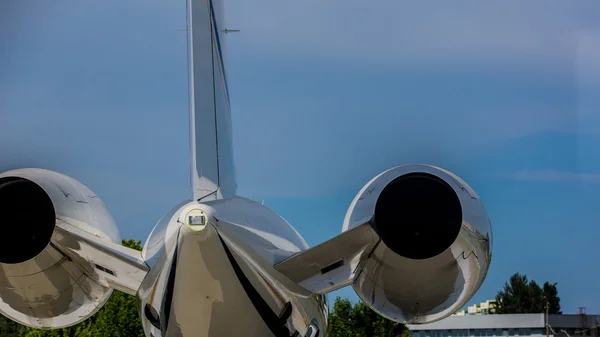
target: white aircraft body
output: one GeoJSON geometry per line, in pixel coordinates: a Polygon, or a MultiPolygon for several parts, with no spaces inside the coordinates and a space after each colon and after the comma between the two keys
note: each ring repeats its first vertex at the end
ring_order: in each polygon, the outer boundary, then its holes
{"type": "Polygon", "coordinates": [[[362,301],[383,316],[396,321],[414,324],[431,322],[447,317],[465,304],[482,284],[490,264],[492,236],[490,221],[479,197],[463,180],[448,171],[428,165],[404,165],[385,171],[368,182],[358,193],[348,209],[340,235],[311,249],[297,231],[280,216],[266,207],[236,194],[228,86],[222,46],[226,32],[222,31],[223,5],[221,0],[187,0],[189,65],[191,156],[193,199],[182,202],[160,219],[150,234],[141,252],[121,246],[121,237],[112,217],[99,197],[78,181],[56,172],[33,168],[16,169],[0,174],[0,221],[3,231],[0,241],[0,313],[26,326],[47,329],[62,328],[82,322],[99,310],[115,290],[138,296],[144,331],[148,337],[209,336],[324,336],[327,328],[327,292],[351,285],[362,301]]]}

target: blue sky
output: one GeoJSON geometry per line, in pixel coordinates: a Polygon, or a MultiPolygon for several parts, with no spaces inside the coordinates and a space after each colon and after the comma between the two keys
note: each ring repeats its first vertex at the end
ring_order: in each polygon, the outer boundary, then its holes
{"type": "MultiPolygon", "coordinates": [[[[429,163],[449,169],[468,181],[485,202],[494,228],[494,256],[487,280],[471,302],[492,298],[512,273],[519,271],[540,282],[558,282],[564,312],[575,312],[578,306],[586,306],[589,312],[600,312],[598,256],[600,180],[600,97],[600,24],[596,17],[600,4],[593,1],[566,2],[548,1],[485,3],[463,1],[447,5],[380,1],[376,7],[357,0],[283,2],[273,0],[227,1],[226,27],[243,31],[226,37],[236,160],[240,194],[264,202],[295,226],[311,246],[339,234],[346,209],[356,192],[374,175],[397,164],[429,163]]],[[[185,29],[185,2],[146,0],[87,2],[54,1],[0,2],[0,167],[39,166],[65,173],[83,182],[104,199],[125,236],[143,240],[159,218],[190,194],[189,175],[186,54],[185,29]]],[[[351,288],[337,294],[353,296],[351,288]]]]}

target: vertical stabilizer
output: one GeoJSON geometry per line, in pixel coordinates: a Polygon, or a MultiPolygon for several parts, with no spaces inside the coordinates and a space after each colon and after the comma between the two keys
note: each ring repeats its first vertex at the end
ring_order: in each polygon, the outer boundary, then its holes
{"type": "Polygon", "coordinates": [[[224,57],[223,39],[226,34],[222,32],[223,12],[223,0],[187,0],[187,20],[189,76],[190,139],[191,157],[191,180],[194,199],[210,200],[235,196],[237,187],[236,183],[233,156],[231,119],[227,78],[224,57]]]}

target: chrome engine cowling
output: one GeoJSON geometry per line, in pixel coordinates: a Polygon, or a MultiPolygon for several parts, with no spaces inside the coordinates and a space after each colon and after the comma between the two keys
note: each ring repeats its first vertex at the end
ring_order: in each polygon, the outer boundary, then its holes
{"type": "Polygon", "coordinates": [[[349,207],[344,223],[343,232],[363,223],[368,219],[381,241],[366,260],[360,264],[352,285],[359,297],[375,311],[392,320],[414,324],[433,322],[449,316],[464,305],[477,291],[485,278],[491,260],[492,242],[491,225],[483,204],[476,193],[462,179],[447,171],[436,167],[423,165],[406,165],[391,169],[374,178],[362,188],[349,207]]]}
{"type": "Polygon", "coordinates": [[[108,242],[120,243],[121,239],[113,219],[102,201],[89,189],[75,180],[59,173],[40,169],[19,169],[0,174],[0,227],[2,231],[0,238],[0,312],[7,317],[24,325],[36,328],[61,328],[79,323],[99,310],[112,293],[112,289],[92,264],[66,252],[77,248],[56,230],[58,225],[72,226],[108,242]]]}

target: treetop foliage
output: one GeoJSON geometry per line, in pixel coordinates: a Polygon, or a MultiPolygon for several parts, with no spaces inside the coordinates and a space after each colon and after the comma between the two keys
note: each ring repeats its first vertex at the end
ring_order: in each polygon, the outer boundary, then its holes
{"type": "Polygon", "coordinates": [[[561,314],[560,301],[556,284],[552,284],[545,282],[541,288],[534,280],[528,281],[527,276],[519,273],[514,273],[501,291],[499,291],[496,297],[497,303],[496,314],[503,314],[534,313],[546,313],[546,304],[550,314],[561,314]]]}
{"type": "Polygon", "coordinates": [[[406,327],[402,324],[396,323],[380,316],[371,309],[362,301],[353,305],[349,299],[344,299],[337,297],[334,303],[333,309],[329,315],[329,320],[328,337],[408,337],[410,336],[406,327]]]}

